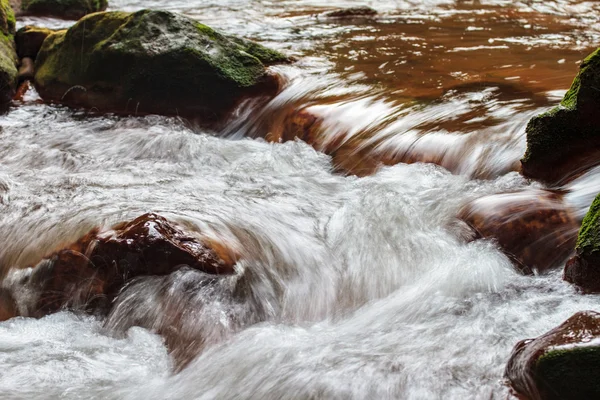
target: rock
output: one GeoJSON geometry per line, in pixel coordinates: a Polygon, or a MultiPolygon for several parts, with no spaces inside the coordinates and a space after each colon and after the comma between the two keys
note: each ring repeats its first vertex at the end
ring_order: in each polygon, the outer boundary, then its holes
{"type": "Polygon", "coordinates": [[[310,145],[315,149],[331,156],[335,171],[362,176],[372,175],[384,163],[373,150],[377,143],[372,141],[370,135],[356,135],[352,136],[342,130],[339,134],[324,126],[324,119],[319,115],[311,110],[305,109],[296,110],[292,109],[285,113],[283,117],[268,128],[269,133],[267,140],[278,142],[283,142],[298,139],[302,140],[310,145]]]}
{"type": "Polygon", "coordinates": [[[582,62],[579,72],[572,85],[559,106],[530,120],[526,128],[527,138],[527,149],[526,153],[521,161],[523,174],[528,177],[550,181],[557,181],[568,175],[577,173],[598,163],[600,151],[600,112],[600,89],[600,47],[582,62]]]}
{"type": "Polygon", "coordinates": [[[288,61],[284,55],[243,39],[229,37],[190,18],[164,11],[143,10],[135,13],[113,12],[97,13],[86,16],[68,30],[54,33],[46,38],[36,60],[35,87],[44,100],[76,107],[83,107],[123,114],[144,114],[153,113],[197,118],[205,122],[214,122],[228,113],[243,99],[250,96],[273,96],[280,86],[276,76],[267,73],[265,65],[288,61]]]}
{"type": "Polygon", "coordinates": [[[23,57],[25,58],[21,59],[21,64],[18,71],[18,77],[20,82],[27,80],[32,80],[34,77],[34,60],[28,57],[23,57]]]}
{"type": "Polygon", "coordinates": [[[107,8],[108,4],[107,0],[21,0],[21,15],[27,15],[49,17],[55,17],[65,19],[77,20],[88,14],[103,11],[107,8]]]}
{"type": "Polygon", "coordinates": [[[577,254],[568,261],[565,267],[563,278],[567,281],[577,286],[585,292],[600,292],[600,195],[598,195],[592,204],[582,223],[577,240],[575,249],[577,254]]]}
{"type": "Polygon", "coordinates": [[[518,268],[525,273],[530,273],[534,271],[543,272],[559,265],[567,258],[572,251],[576,239],[578,224],[571,212],[563,203],[560,196],[552,192],[541,190],[529,190],[521,192],[486,196],[475,200],[463,207],[459,214],[459,218],[463,220],[477,232],[480,237],[495,239],[503,251],[516,262],[518,268]]]}
{"type": "Polygon", "coordinates": [[[57,31],[54,30],[33,26],[24,26],[17,31],[15,35],[15,40],[17,48],[17,53],[20,58],[28,57],[35,60],[40,49],[46,37],[57,31]]]}
{"type": "Polygon", "coordinates": [[[325,16],[329,18],[347,18],[368,17],[376,15],[377,11],[367,6],[359,6],[357,7],[352,7],[333,11],[325,13],[325,16]]]}
{"type": "Polygon", "coordinates": [[[0,289],[0,322],[5,321],[18,315],[17,307],[13,297],[7,290],[0,289]]]}
{"type": "Polygon", "coordinates": [[[14,40],[15,26],[15,16],[8,0],[0,0],[0,106],[4,107],[8,104],[15,94],[17,83],[17,64],[18,62],[15,50],[14,40]]]}
{"type": "Polygon", "coordinates": [[[575,314],[560,326],[535,339],[530,339],[519,342],[513,350],[505,371],[505,375],[516,392],[530,400],[583,400],[600,398],[600,382],[598,378],[600,374],[600,314],[590,311],[575,314]]]}
{"type": "Polygon", "coordinates": [[[130,222],[120,224],[107,231],[101,232],[93,230],[68,248],[58,251],[40,262],[34,269],[27,282],[22,282],[21,286],[32,292],[37,294],[37,301],[28,314],[37,318],[59,310],[64,307],[82,309],[89,312],[105,314],[109,311],[113,300],[128,282],[137,277],[144,276],[165,276],[183,267],[200,271],[213,276],[233,274],[236,257],[230,254],[224,259],[218,255],[224,253],[223,245],[216,251],[198,238],[185,232],[159,215],[150,213],[141,216],[130,222]]]}

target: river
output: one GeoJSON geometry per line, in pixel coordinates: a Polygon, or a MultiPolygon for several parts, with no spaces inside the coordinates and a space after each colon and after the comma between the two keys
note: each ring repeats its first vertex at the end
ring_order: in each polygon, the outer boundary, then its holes
{"type": "MultiPolygon", "coordinates": [[[[177,118],[97,116],[84,111],[42,104],[32,89],[0,119],[0,264],[3,276],[11,268],[25,268],[61,244],[71,242],[96,225],[107,225],[153,211],[231,244],[243,256],[238,265],[249,300],[239,303],[224,295],[207,296],[195,286],[200,278],[192,271],[182,271],[167,278],[145,278],[128,287],[108,321],[65,311],[39,319],[16,318],[0,323],[0,392],[5,399],[504,399],[510,396],[502,375],[512,347],[521,339],[541,335],[578,311],[598,308],[599,296],[579,294],[561,279],[561,269],[537,276],[521,276],[492,240],[465,241],[465,227],[456,220],[462,205],[483,196],[545,186],[519,176],[517,164],[525,149],[525,125],[532,116],[558,103],[575,76],[579,61],[600,44],[600,2],[578,0],[514,1],[385,0],[360,2],[378,10],[377,17],[340,20],[325,18],[324,12],[359,4],[352,0],[218,0],[112,0],[109,8],[129,11],[155,7],[183,13],[214,27],[255,40],[296,57],[294,65],[271,67],[286,79],[285,89],[261,110],[248,105],[218,131],[206,131],[177,118]],[[329,156],[298,140],[272,144],[264,139],[283,114],[302,107],[322,115],[326,140],[348,142],[357,135],[368,136],[367,152],[395,161],[367,176],[347,174],[344,157],[329,156]],[[160,301],[152,294],[166,286],[177,301],[188,333],[203,336],[205,351],[178,371],[161,338],[145,328],[161,315],[160,301]]],[[[600,170],[594,169],[560,188],[579,219],[583,216],[600,187],[600,170]]],[[[17,23],[62,27],[69,23],[54,19],[26,18],[17,23]]]]}

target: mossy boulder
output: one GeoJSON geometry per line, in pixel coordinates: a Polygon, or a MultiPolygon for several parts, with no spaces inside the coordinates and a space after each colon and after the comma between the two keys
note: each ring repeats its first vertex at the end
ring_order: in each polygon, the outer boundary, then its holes
{"type": "Polygon", "coordinates": [[[108,4],[107,0],[21,0],[21,13],[24,15],[47,16],[68,19],[77,20],[88,14],[96,12],[103,11],[107,8],[108,4]]]}
{"type": "Polygon", "coordinates": [[[12,98],[16,90],[17,80],[17,64],[18,62],[15,50],[14,40],[15,28],[15,17],[11,6],[8,0],[0,0],[0,106],[5,106],[12,98]]]}
{"type": "Polygon", "coordinates": [[[46,37],[57,31],[47,28],[27,25],[21,28],[15,33],[15,41],[19,58],[29,57],[30,58],[35,59],[46,37]]]}
{"type": "Polygon", "coordinates": [[[576,255],[567,262],[564,272],[564,279],[569,282],[574,284],[586,292],[600,292],[600,194],[595,199],[584,219],[580,228],[576,245],[576,255]]]}
{"type": "Polygon", "coordinates": [[[44,100],[68,105],[124,114],[146,114],[151,113],[192,117],[208,121],[219,119],[244,98],[259,95],[272,95],[278,90],[279,82],[276,76],[267,73],[266,65],[288,61],[284,55],[249,41],[230,37],[187,17],[165,11],[143,10],[135,13],[115,12],[97,13],[84,17],[68,30],[54,33],[46,38],[36,60],[35,86],[44,100]]]}
{"type": "Polygon", "coordinates": [[[527,138],[527,150],[522,160],[522,171],[525,176],[548,181],[557,181],[566,175],[573,174],[583,169],[598,163],[600,150],[600,48],[584,59],[580,66],[580,70],[559,106],[530,120],[526,128],[527,138]]]}
{"type": "Polygon", "coordinates": [[[600,398],[600,323],[600,314],[590,311],[584,311],[576,314],[558,327],[535,339],[530,339],[519,342],[515,347],[506,368],[505,374],[513,389],[525,398],[532,400],[577,400],[596,399],[600,398]]]}

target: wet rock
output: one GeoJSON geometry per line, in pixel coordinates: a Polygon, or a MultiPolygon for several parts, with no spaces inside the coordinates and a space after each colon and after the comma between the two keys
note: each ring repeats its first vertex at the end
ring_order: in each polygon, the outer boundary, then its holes
{"type": "Polygon", "coordinates": [[[336,134],[330,131],[325,134],[323,125],[324,121],[322,117],[308,109],[299,110],[291,110],[279,121],[269,128],[270,135],[266,139],[277,142],[283,142],[298,139],[302,140],[310,145],[315,149],[331,156],[334,167],[336,171],[352,174],[359,176],[365,176],[373,174],[384,162],[374,151],[376,143],[370,140],[370,135],[355,135],[350,138],[347,131],[336,134]]]}
{"type": "Polygon", "coordinates": [[[576,255],[568,261],[565,267],[563,279],[577,286],[585,292],[600,292],[600,195],[598,195],[592,204],[582,223],[576,243],[576,255]]]}
{"type": "Polygon", "coordinates": [[[28,57],[25,57],[21,59],[21,64],[18,71],[18,78],[20,82],[27,80],[32,80],[34,76],[34,60],[28,57]]]}
{"type": "Polygon", "coordinates": [[[551,192],[540,190],[530,190],[522,192],[486,196],[475,200],[463,207],[459,214],[459,218],[463,220],[475,230],[480,237],[494,239],[505,253],[514,260],[521,271],[528,274],[534,271],[543,272],[559,265],[571,254],[576,238],[578,225],[570,210],[564,205],[559,195],[551,192]]]}
{"type": "Polygon", "coordinates": [[[577,400],[596,399],[600,398],[600,382],[598,378],[600,374],[600,314],[590,311],[575,314],[560,326],[535,339],[530,339],[519,342],[514,348],[504,373],[513,389],[519,394],[530,400],[577,400]]]}
{"type": "Polygon", "coordinates": [[[29,15],[47,17],[55,17],[64,19],[77,20],[88,14],[103,11],[107,8],[108,4],[107,0],[21,0],[20,10],[22,15],[29,15]]]}
{"type": "Polygon", "coordinates": [[[325,13],[325,16],[329,18],[347,18],[368,17],[376,15],[377,11],[370,7],[366,6],[360,6],[356,7],[352,7],[333,11],[325,13]]]}
{"type": "Polygon", "coordinates": [[[8,0],[0,0],[0,106],[5,106],[13,97],[15,93],[17,84],[17,64],[18,62],[15,50],[14,40],[15,28],[15,17],[11,6],[8,0]]]}
{"type": "Polygon", "coordinates": [[[27,25],[21,28],[15,33],[15,40],[17,48],[17,53],[20,58],[28,57],[35,60],[40,49],[46,37],[57,31],[51,29],[27,25]]]}
{"type": "Polygon", "coordinates": [[[9,292],[3,289],[0,289],[0,322],[5,321],[18,315],[17,307],[13,297],[9,292]]]}
{"type": "Polygon", "coordinates": [[[572,85],[559,106],[545,113],[533,118],[527,125],[527,150],[522,160],[522,171],[525,176],[548,181],[557,181],[567,176],[576,174],[598,163],[600,150],[600,90],[600,48],[583,60],[580,70],[572,85]]]}
{"type": "Polygon", "coordinates": [[[83,107],[123,114],[146,114],[150,113],[185,116],[207,122],[217,121],[230,111],[243,99],[250,96],[271,96],[278,90],[279,82],[276,76],[267,73],[265,65],[288,61],[284,55],[243,39],[229,37],[190,18],[164,11],[143,10],[135,13],[111,12],[93,14],[85,17],[68,30],[54,33],[46,38],[36,60],[35,86],[42,99],[77,107],[83,107]]]}
{"type": "Polygon", "coordinates": [[[233,274],[236,260],[229,252],[229,257],[221,258],[218,253],[224,253],[223,246],[216,251],[195,236],[185,232],[162,217],[153,213],[143,215],[130,222],[120,224],[107,231],[93,230],[68,248],[57,252],[40,262],[34,269],[28,280],[20,285],[37,294],[37,302],[27,314],[38,317],[57,311],[64,307],[82,309],[91,312],[104,314],[109,311],[113,300],[128,282],[139,276],[165,276],[183,267],[200,271],[213,276],[233,274]]]}

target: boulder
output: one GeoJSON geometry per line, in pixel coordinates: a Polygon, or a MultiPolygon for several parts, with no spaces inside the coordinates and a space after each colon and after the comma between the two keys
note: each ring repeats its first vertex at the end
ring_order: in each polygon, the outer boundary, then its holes
{"type": "Polygon", "coordinates": [[[93,230],[66,249],[59,250],[36,265],[28,278],[19,284],[17,290],[25,290],[35,294],[36,302],[26,314],[37,317],[43,316],[66,307],[80,309],[94,313],[106,314],[110,310],[113,300],[128,282],[139,276],[165,276],[184,267],[214,276],[233,274],[236,257],[226,253],[222,245],[214,251],[209,242],[200,240],[197,236],[187,233],[161,216],[150,213],[141,216],[132,221],[119,224],[106,231],[93,230]]]}
{"type": "Polygon", "coordinates": [[[0,0],[0,107],[6,106],[15,94],[18,78],[17,66],[18,62],[15,50],[14,40],[15,28],[15,17],[11,6],[8,0],[0,0]]]}
{"type": "Polygon", "coordinates": [[[530,339],[519,342],[513,350],[505,371],[505,375],[513,389],[524,398],[531,400],[583,400],[600,398],[600,335],[600,314],[590,311],[575,314],[560,326],[535,339],[530,339]]]}
{"type": "Polygon", "coordinates": [[[581,63],[579,72],[559,106],[530,120],[526,128],[527,138],[527,150],[522,160],[522,173],[526,176],[552,182],[558,181],[569,175],[573,175],[598,163],[600,150],[600,89],[600,48],[591,54],[581,63]]]}
{"type": "Polygon", "coordinates": [[[47,17],[53,17],[72,20],[77,20],[88,14],[103,11],[107,8],[108,4],[107,0],[21,0],[20,10],[22,15],[27,15],[47,17]]]}
{"type": "Polygon", "coordinates": [[[19,58],[23,58],[27,57],[35,60],[42,45],[47,36],[57,31],[46,28],[28,25],[21,28],[15,33],[15,41],[19,58]]]}
{"type": "Polygon", "coordinates": [[[582,223],[577,240],[575,249],[576,255],[568,261],[565,267],[563,278],[567,281],[577,286],[585,292],[600,292],[600,195],[598,195],[592,204],[582,223]]]}
{"type": "Polygon", "coordinates": [[[552,192],[541,190],[529,190],[521,192],[491,195],[474,200],[463,207],[458,216],[475,230],[479,237],[488,238],[496,240],[501,249],[513,260],[521,271],[528,274],[534,271],[543,272],[560,265],[571,254],[576,238],[578,225],[570,209],[564,205],[560,196],[552,192]]]}
{"type": "Polygon", "coordinates": [[[84,17],[68,30],[54,33],[46,38],[37,56],[35,68],[35,85],[41,97],[46,101],[122,114],[154,114],[176,115],[198,119],[204,122],[214,122],[228,113],[242,100],[250,96],[273,96],[279,88],[279,78],[266,72],[266,65],[288,61],[284,55],[249,41],[225,35],[190,18],[164,11],[144,10],[135,13],[115,12],[96,13],[84,17]]]}

